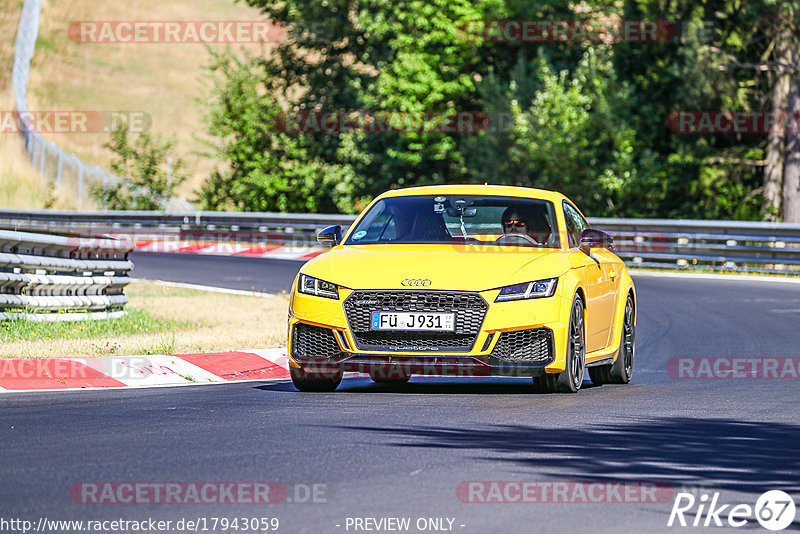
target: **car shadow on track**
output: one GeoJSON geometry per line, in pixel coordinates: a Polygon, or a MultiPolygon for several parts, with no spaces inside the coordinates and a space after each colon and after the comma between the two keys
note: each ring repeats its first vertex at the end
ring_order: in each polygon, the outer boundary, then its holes
{"type": "Polygon", "coordinates": [[[567,472],[572,479],[613,482],[626,481],[668,483],[676,492],[682,487],[697,487],[712,490],[728,490],[757,494],[775,488],[791,493],[800,491],[800,457],[798,449],[800,426],[788,424],[697,418],[654,418],[609,425],[596,425],[586,428],[549,428],[520,425],[495,425],[469,429],[422,426],[388,427],[342,426],[334,427],[395,437],[388,445],[395,447],[414,447],[470,450],[492,462],[501,461],[529,467],[546,476],[563,479],[567,472]]]}
{"type": "MultiPolygon", "coordinates": [[[[466,379],[431,377],[418,377],[405,384],[382,384],[373,382],[368,378],[349,378],[344,380],[336,393],[375,393],[465,395],[517,395],[521,394],[535,395],[530,378],[508,378],[496,377],[476,379],[472,378],[466,379]]],[[[259,390],[283,392],[297,392],[292,383],[282,383],[261,385],[254,388],[259,390]]],[[[599,387],[587,380],[582,384],[581,390],[588,390],[599,387]]]]}

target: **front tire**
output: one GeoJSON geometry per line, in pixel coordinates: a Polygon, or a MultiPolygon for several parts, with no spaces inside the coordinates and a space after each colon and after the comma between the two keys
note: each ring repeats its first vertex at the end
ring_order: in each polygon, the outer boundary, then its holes
{"type": "Polygon", "coordinates": [[[585,327],[584,310],[582,298],[576,294],[572,305],[569,326],[567,330],[566,365],[565,370],[557,374],[546,374],[533,379],[535,391],[539,393],[551,393],[555,392],[568,393],[576,393],[580,388],[584,377],[585,367],[585,327]]]}
{"type": "Polygon", "coordinates": [[[341,382],[343,374],[342,370],[331,372],[327,371],[321,372],[307,371],[290,365],[290,374],[294,387],[302,392],[331,392],[335,390],[341,382]]]}
{"type": "Polygon", "coordinates": [[[621,384],[625,384],[629,383],[633,375],[635,344],[635,324],[634,320],[635,312],[635,307],[632,296],[629,295],[626,302],[622,333],[620,344],[619,354],[616,360],[612,365],[610,371],[610,383],[621,384]]]}

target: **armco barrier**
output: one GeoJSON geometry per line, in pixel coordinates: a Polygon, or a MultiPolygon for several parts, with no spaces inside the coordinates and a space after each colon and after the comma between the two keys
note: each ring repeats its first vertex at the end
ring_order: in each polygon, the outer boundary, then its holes
{"type": "MultiPolygon", "coordinates": [[[[615,239],[617,253],[630,265],[653,268],[674,268],[785,273],[800,274],[800,224],[764,222],[593,218],[588,221],[592,226],[609,232],[615,239]]],[[[356,218],[350,215],[331,215],[267,213],[192,212],[176,213],[131,211],[101,212],[82,212],[47,210],[27,211],[0,209],[0,227],[17,230],[91,234],[163,235],[188,240],[208,241],[213,239],[233,241],[304,245],[314,244],[317,230],[337,223],[346,229],[356,218]]]]}
{"type": "Polygon", "coordinates": [[[126,257],[133,247],[132,242],[92,237],[69,237],[0,230],[0,320],[19,318],[35,321],[73,321],[117,317],[123,314],[122,308],[128,300],[122,291],[130,281],[128,273],[134,265],[126,257]]]}
{"type": "Polygon", "coordinates": [[[646,219],[626,219],[599,218],[590,219],[590,223],[614,236],[618,255],[631,265],[655,268],[699,268],[717,270],[744,271],[800,274],[800,224],[765,222],[646,219]]]}

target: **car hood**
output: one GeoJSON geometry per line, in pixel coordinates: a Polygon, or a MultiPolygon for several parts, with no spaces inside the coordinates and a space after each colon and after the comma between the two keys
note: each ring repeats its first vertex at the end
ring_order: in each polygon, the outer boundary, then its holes
{"type": "Polygon", "coordinates": [[[543,249],[528,247],[511,247],[448,245],[394,245],[339,246],[311,260],[300,270],[305,274],[326,280],[351,289],[407,289],[400,283],[406,279],[426,279],[432,281],[425,289],[480,291],[563,274],[568,268],[565,256],[557,249],[543,249]]]}

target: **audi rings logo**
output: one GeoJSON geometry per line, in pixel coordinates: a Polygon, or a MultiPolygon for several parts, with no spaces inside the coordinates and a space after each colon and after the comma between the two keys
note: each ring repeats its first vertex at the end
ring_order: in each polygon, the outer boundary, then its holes
{"type": "Polygon", "coordinates": [[[426,287],[431,285],[431,279],[405,279],[401,281],[401,285],[408,287],[426,287]]]}

